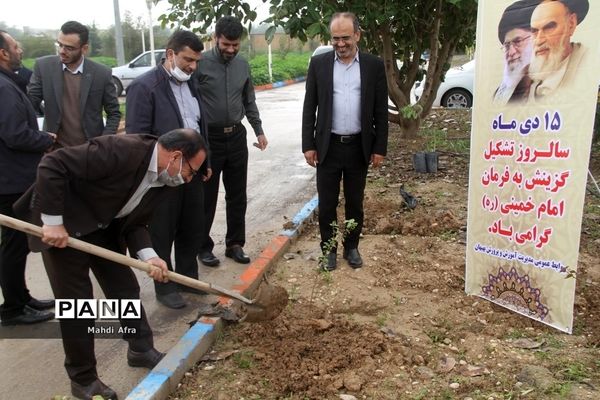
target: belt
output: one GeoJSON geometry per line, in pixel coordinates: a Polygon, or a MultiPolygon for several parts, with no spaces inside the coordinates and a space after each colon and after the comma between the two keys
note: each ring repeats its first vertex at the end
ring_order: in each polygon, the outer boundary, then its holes
{"type": "Polygon", "coordinates": [[[340,135],[332,133],[332,140],[344,144],[352,143],[360,137],[360,134],[344,135],[340,135]]]}
{"type": "Polygon", "coordinates": [[[241,122],[240,122],[229,125],[215,125],[209,124],[208,127],[209,131],[214,133],[218,133],[229,134],[236,132],[241,126],[241,122]]]}

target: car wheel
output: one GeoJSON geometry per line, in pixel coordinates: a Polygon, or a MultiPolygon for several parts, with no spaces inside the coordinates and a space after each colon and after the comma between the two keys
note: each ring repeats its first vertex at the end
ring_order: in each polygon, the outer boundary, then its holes
{"type": "Polygon", "coordinates": [[[455,88],[450,90],[443,95],[441,102],[441,106],[449,108],[468,108],[472,107],[472,95],[467,91],[463,89],[459,89],[455,88]]]}
{"type": "Polygon", "coordinates": [[[123,91],[123,87],[119,79],[115,77],[112,77],[112,80],[116,90],[117,96],[119,96],[121,95],[123,91]]]}

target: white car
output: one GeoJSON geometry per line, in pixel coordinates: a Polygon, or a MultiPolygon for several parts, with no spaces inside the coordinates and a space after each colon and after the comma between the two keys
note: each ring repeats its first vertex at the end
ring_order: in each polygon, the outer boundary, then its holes
{"type": "MultiPolygon", "coordinates": [[[[475,59],[461,66],[449,69],[446,73],[444,81],[440,85],[435,99],[433,103],[433,107],[464,108],[468,108],[472,107],[473,101],[473,90],[475,66],[475,59]]],[[[416,82],[414,91],[417,102],[423,93],[423,82],[416,82]]]]}
{"type": "MultiPolygon", "coordinates": [[[[127,88],[134,79],[152,68],[150,51],[146,51],[135,58],[127,64],[125,65],[112,68],[112,77],[118,96],[122,94],[123,90],[127,88]]],[[[159,64],[165,53],[165,49],[154,49],[156,64],[159,64]]]]}

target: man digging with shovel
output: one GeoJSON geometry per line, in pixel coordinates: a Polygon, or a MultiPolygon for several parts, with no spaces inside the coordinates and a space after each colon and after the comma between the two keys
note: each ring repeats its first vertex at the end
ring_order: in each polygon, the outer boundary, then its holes
{"type": "MultiPolygon", "coordinates": [[[[89,299],[94,298],[89,273],[90,267],[108,299],[139,299],[140,288],[132,271],[114,262],[66,246],[70,235],[82,240],[122,254],[128,249],[129,253],[154,266],[147,274],[158,281],[167,281],[167,265],[154,253],[147,228],[152,212],[171,187],[189,182],[207,158],[205,143],[201,136],[191,129],[176,129],[157,138],[150,135],[114,135],[98,137],[83,145],[60,149],[45,156],[40,163],[36,183],[15,205],[16,215],[42,226],[42,240],[29,236],[32,251],[41,251],[53,292],[57,299],[89,299]]],[[[108,399],[117,399],[116,392],[100,381],[97,374],[94,347],[93,320],[74,320],[62,319],[60,323],[65,354],[65,367],[70,378],[72,394],[80,399],[91,399],[96,394],[108,399]]],[[[142,306],[140,319],[121,320],[121,325],[129,327],[123,337],[129,344],[127,355],[128,364],[133,367],[153,368],[165,355],[154,348],[152,332],[142,306]]]]}

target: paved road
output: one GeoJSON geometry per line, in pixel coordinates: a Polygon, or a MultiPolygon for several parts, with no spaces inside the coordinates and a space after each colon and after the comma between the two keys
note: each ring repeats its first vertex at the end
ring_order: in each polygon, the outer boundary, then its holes
{"type": "MultiPolygon", "coordinates": [[[[246,251],[255,258],[273,236],[280,231],[286,221],[285,217],[291,218],[315,193],[314,170],[305,164],[300,145],[301,110],[304,93],[304,84],[294,85],[257,93],[257,100],[269,144],[267,151],[261,152],[252,146],[254,136],[250,133],[248,139],[250,152],[248,189],[247,238],[246,251]]],[[[47,399],[56,394],[70,395],[70,385],[63,366],[64,357],[60,339],[0,339],[0,399],[47,399]]],[[[196,305],[207,300],[207,296],[184,295],[188,301],[188,306],[181,310],[170,310],[156,304],[152,281],[141,273],[137,275],[142,289],[142,300],[155,334],[155,346],[164,352],[172,347],[186,330],[196,315],[196,305]]],[[[146,374],[148,370],[129,368],[126,364],[126,342],[116,339],[96,339],[96,353],[98,361],[98,369],[101,379],[116,390],[120,398],[125,398],[129,392],[146,374]]],[[[213,236],[216,242],[215,253],[222,261],[221,267],[214,269],[200,266],[200,278],[229,288],[234,283],[244,267],[224,258],[224,194],[221,189],[219,208],[213,228],[213,236]]],[[[27,281],[33,295],[39,298],[50,298],[52,294],[39,254],[31,254],[28,260],[27,281]]]]}

